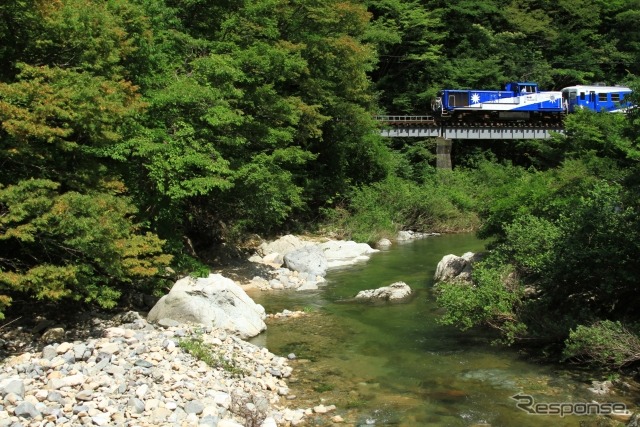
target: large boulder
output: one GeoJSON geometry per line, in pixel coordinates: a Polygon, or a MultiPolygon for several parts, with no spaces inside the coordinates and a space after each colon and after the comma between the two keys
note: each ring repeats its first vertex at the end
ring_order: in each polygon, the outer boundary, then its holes
{"type": "Polygon", "coordinates": [[[416,232],[409,230],[398,231],[395,240],[400,243],[413,241],[418,239],[422,239],[433,236],[439,236],[439,233],[430,233],[416,232]]]}
{"type": "Polygon", "coordinates": [[[310,245],[298,249],[288,253],[284,257],[284,262],[286,267],[291,270],[301,272],[308,273],[312,278],[316,276],[325,276],[328,266],[327,258],[324,253],[318,245],[310,245]]]}
{"type": "Polygon", "coordinates": [[[271,254],[279,254],[283,256],[302,247],[314,244],[313,242],[305,241],[294,235],[286,235],[272,242],[261,244],[258,249],[258,252],[263,258],[271,254]]]}
{"type": "Polygon", "coordinates": [[[391,247],[392,246],[392,242],[389,239],[385,238],[381,238],[376,244],[376,248],[379,249],[387,249],[391,247]]]}
{"type": "Polygon", "coordinates": [[[461,256],[458,256],[451,254],[444,256],[437,266],[434,280],[436,283],[443,282],[470,282],[472,269],[473,264],[481,259],[481,254],[475,254],[471,252],[467,252],[461,256]]]}
{"type": "Polygon", "coordinates": [[[363,261],[367,261],[372,253],[378,252],[379,250],[371,248],[367,243],[359,243],[352,241],[332,241],[334,240],[320,244],[320,248],[324,253],[328,264],[328,268],[340,267],[354,264],[363,261]]]}
{"type": "Polygon", "coordinates": [[[375,289],[361,291],[356,295],[356,299],[372,300],[398,302],[408,299],[411,296],[412,292],[411,288],[404,282],[397,282],[388,286],[375,289]]]}
{"type": "Polygon", "coordinates": [[[252,300],[241,287],[231,280],[219,274],[211,274],[206,278],[198,278],[186,277],[177,281],[169,293],[161,298],[148,314],[147,320],[156,322],[162,319],[170,319],[184,323],[191,322],[224,329],[243,338],[254,337],[267,328],[264,322],[266,316],[264,308],[252,300]]]}

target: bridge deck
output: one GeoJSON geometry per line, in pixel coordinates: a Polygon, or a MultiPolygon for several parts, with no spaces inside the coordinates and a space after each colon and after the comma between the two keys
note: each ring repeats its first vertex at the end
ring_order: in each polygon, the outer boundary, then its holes
{"type": "Polygon", "coordinates": [[[385,125],[380,131],[381,135],[387,137],[417,137],[421,138],[434,137],[440,137],[446,139],[482,139],[503,140],[526,139],[549,139],[553,133],[564,133],[564,129],[560,126],[524,126],[517,123],[509,124],[503,123],[499,126],[487,126],[470,124],[466,125],[460,124],[446,124],[438,123],[433,116],[375,116],[376,120],[385,125]]]}

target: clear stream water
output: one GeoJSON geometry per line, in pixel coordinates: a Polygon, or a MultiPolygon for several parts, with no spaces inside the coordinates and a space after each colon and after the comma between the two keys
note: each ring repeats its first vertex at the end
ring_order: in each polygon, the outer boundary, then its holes
{"type": "MultiPolygon", "coordinates": [[[[515,350],[490,345],[491,338],[478,331],[462,333],[436,323],[439,313],[432,291],[432,278],[438,261],[446,254],[481,250],[484,245],[471,234],[434,237],[400,245],[374,255],[367,263],[331,272],[327,275],[328,284],[317,291],[287,291],[255,293],[251,296],[271,314],[285,309],[309,311],[309,315],[301,318],[269,321],[267,331],[252,341],[283,357],[295,352],[297,360],[293,361],[294,373],[289,385],[291,394],[297,397],[290,402],[291,407],[312,407],[321,403],[338,406],[331,415],[341,414],[347,426],[472,426],[489,424],[493,426],[588,426],[621,425],[603,417],[531,415],[516,407],[516,401],[510,397],[520,393],[532,395],[536,403],[609,401],[626,403],[630,408],[636,396],[623,394],[601,398],[588,391],[591,380],[603,378],[557,366],[537,365],[520,356],[515,350]],[[373,305],[346,301],[359,291],[388,285],[396,281],[404,281],[412,287],[416,295],[409,303],[393,305],[373,305]]],[[[311,425],[332,425],[327,416],[311,418],[311,425]]]]}

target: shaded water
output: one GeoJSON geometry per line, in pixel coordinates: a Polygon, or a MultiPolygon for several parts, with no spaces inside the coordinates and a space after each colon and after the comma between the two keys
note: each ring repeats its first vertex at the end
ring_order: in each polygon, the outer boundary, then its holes
{"type": "MultiPolygon", "coordinates": [[[[295,397],[289,407],[312,407],[321,403],[338,406],[337,412],[346,420],[346,425],[461,426],[489,424],[493,426],[580,426],[619,425],[606,418],[579,416],[547,416],[531,415],[517,408],[513,395],[523,393],[532,395],[536,402],[591,402],[596,398],[588,389],[592,378],[552,366],[538,366],[523,359],[513,350],[488,345],[490,338],[477,332],[458,333],[455,329],[436,324],[438,313],[431,290],[433,273],[438,262],[445,254],[482,250],[482,243],[471,235],[451,235],[431,238],[401,245],[375,255],[366,264],[329,272],[327,285],[317,291],[305,292],[288,291],[253,294],[254,299],[272,313],[288,309],[307,310],[310,314],[304,318],[269,321],[267,331],[253,341],[282,356],[295,353],[298,359],[292,362],[294,376],[289,385],[295,397]],[[416,295],[409,303],[394,305],[375,305],[345,302],[359,291],[388,285],[396,281],[404,281],[412,287],[416,295]]],[[[614,396],[600,401],[630,402],[630,396],[614,396]]],[[[330,425],[329,418],[318,416],[311,424],[330,425]]]]}

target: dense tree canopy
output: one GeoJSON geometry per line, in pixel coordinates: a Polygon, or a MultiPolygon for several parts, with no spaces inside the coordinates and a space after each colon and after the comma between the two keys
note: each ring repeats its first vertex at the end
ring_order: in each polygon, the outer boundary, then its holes
{"type": "Polygon", "coordinates": [[[186,256],[251,232],[272,233],[298,226],[312,228],[320,221],[346,237],[371,240],[404,228],[447,231],[476,229],[494,241],[493,254],[477,274],[478,290],[451,288],[440,300],[449,309],[443,321],[469,326],[486,323],[503,331],[508,339],[572,336],[571,353],[577,355],[593,324],[608,332],[628,331],[619,322],[636,319],[631,310],[637,294],[637,243],[638,123],[637,110],[624,117],[581,114],[566,121],[567,135],[548,144],[530,143],[486,147],[471,144],[458,151],[459,170],[443,174],[434,170],[431,141],[383,141],[376,133],[375,112],[425,114],[436,92],[445,87],[499,88],[509,80],[534,80],[546,89],[599,81],[617,84],[640,72],[640,4],[635,0],[524,0],[405,1],[395,0],[225,0],[87,0],[29,1],[7,0],[0,8],[0,309],[14,298],[72,299],[110,306],[131,289],[154,291],[168,277],[168,265],[185,274],[194,266],[186,256]],[[540,310],[550,313],[544,323],[534,314],[540,310]],[[513,278],[503,287],[502,277],[513,278]]]}
{"type": "Polygon", "coordinates": [[[14,296],[16,292],[53,300],[67,296],[111,306],[125,286],[142,286],[145,277],[159,282],[170,259],[162,250],[163,240],[180,263],[183,238],[202,248],[246,231],[269,232],[295,217],[310,216],[335,193],[385,177],[388,171],[386,148],[373,132],[375,99],[368,74],[375,66],[375,46],[365,41],[371,15],[364,5],[350,1],[214,1],[64,0],[56,2],[5,2],[0,8],[0,39],[2,62],[0,73],[0,238],[0,288],[14,296]]]}

